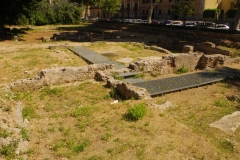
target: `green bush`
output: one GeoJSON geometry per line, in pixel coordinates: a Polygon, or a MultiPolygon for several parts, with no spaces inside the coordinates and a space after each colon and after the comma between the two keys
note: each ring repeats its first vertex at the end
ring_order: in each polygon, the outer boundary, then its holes
{"type": "Polygon", "coordinates": [[[218,9],[207,9],[205,10],[204,10],[203,14],[203,18],[215,18],[216,12],[220,13],[220,10],[218,9]]]}
{"type": "Polygon", "coordinates": [[[142,104],[138,104],[134,105],[134,107],[128,110],[128,112],[126,116],[125,114],[125,119],[133,121],[136,121],[143,118],[145,115],[147,111],[146,106],[145,108],[145,104],[141,103],[142,104]]]}
{"type": "Polygon", "coordinates": [[[237,12],[237,9],[229,9],[226,14],[227,16],[227,18],[234,18],[237,12]]]}
{"type": "Polygon", "coordinates": [[[181,68],[177,69],[176,74],[180,74],[188,72],[188,68],[187,67],[186,68],[184,64],[181,68]]]}

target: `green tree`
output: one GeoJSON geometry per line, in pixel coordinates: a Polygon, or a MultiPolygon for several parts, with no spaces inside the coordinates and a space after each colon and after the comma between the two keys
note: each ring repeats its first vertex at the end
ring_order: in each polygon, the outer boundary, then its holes
{"type": "Polygon", "coordinates": [[[234,17],[234,20],[230,27],[230,30],[237,30],[239,28],[240,22],[240,0],[235,0],[234,2],[237,6],[237,12],[234,17]]]}
{"type": "Polygon", "coordinates": [[[187,2],[185,0],[181,0],[177,2],[177,14],[183,17],[184,23],[184,27],[185,25],[186,17],[190,15],[193,15],[194,13],[194,9],[193,11],[194,5],[195,5],[193,0],[191,0],[187,2]]]}
{"type": "Polygon", "coordinates": [[[102,3],[100,3],[100,7],[104,13],[110,14],[114,14],[118,12],[120,9],[121,5],[121,1],[119,0],[102,0],[102,3]]]}

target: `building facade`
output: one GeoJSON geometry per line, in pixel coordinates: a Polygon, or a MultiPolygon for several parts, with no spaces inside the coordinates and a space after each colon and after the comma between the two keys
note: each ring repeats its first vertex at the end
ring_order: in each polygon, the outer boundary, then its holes
{"type": "MultiPolygon", "coordinates": [[[[95,6],[90,7],[90,16],[92,17],[105,18],[110,18],[131,19],[147,19],[148,14],[150,7],[150,0],[121,0],[122,4],[120,9],[117,13],[113,15],[114,14],[103,13],[100,8],[94,7],[95,6]]],[[[221,14],[219,16],[220,19],[223,19],[227,11],[231,8],[233,8],[233,0],[193,0],[194,6],[192,15],[187,16],[187,19],[192,20],[203,20],[203,11],[206,9],[215,9],[217,8],[221,10],[221,14]]],[[[162,20],[173,19],[180,19],[184,18],[180,16],[175,14],[175,9],[179,0],[153,0],[153,3],[154,7],[152,15],[152,19],[162,20]]],[[[186,5],[192,0],[185,0],[186,5]]]]}

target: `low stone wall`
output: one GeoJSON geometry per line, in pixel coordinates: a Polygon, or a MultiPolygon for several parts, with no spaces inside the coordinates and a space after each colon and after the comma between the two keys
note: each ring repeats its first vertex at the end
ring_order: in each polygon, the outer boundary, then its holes
{"type": "Polygon", "coordinates": [[[121,95],[122,98],[127,99],[151,99],[151,97],[145,88],[141,88],[136,86],[134,86],[126,82],[118,80],[111,78],[110,77],[107,81],[107,85],[109,88],[113,88],[117,90],[121,95]]]}
{"type": "Polygon", "coordinates": [[[189,71],[191,71],[195,70],[197,66],[199,61],[203,54],[201,53],[180,53],[178,54],[172,54],[168,56],[163,56],[163,59],[169,61],[169,62],[174,69],[177,69],[182,67],[183,65],[188,68],[189,71]]]}
{"type": "Polygon", "coordinates": [[[87,33],[83,32],[63,32],[59,33],[53,34],[53,38],[57,40],[63,40],[61,39],[66,40],[78,40],[89,39],[90,37],[87,33]]]}
{"type": "Polygon", "coordinates": [[[218,47],[213,43],[209,42],[205,42],[203,43],[194,45],[194,50],[197,51],[195,50],[200,51],[205,53],[203,54],[220,54],[230,56],[232,55],[232,52],[228,50],[222,49],[218,47]]]}
{"type": "Polygon", "coordinates": [[[36,89],[42,88],[44,86],[48,85],[52,85],[62,83],[67,83],[77,81],[82,81],[88,79],[92,79],[95,77],[95,73],[100,70],[106,70],[116,68],[112,65],[108,64],[95,64],[91,65],[78,67],[64,67],[53,69],[46,69],[41,71],[39,75],[33,78],[19,80],[10,84],[10,88],[14,90],[19,90],[17,91],[36,89]]]}
{"type": "Polygon", "coordinates": [[[229,57],[220,54],[217,54],[213,55],[203,55],[199,61],[198,64],[197,68],[200,69],[204,69],[208,67],[212,68],[219,67],[223,66],[225,61],[230,58],[227,58],[229,57]]]}
{"type": "MultiPolygon", "coordinates": [[[[214,68],[216,67],[220,67],[231,62],[232,62],[228,56],[223,55],[219,54],[211,55],[206,55],[200,52],[198,53],[183,53],[173,54],[161,57],[163,58],[161,59],[150,58],[148,59],[142,59],[136,62],[129,65],[129,68],[137,71],[141,71],[147,73],[147,72],[156,74],[161,75],[171,74],[172,73],[183,66],[187,67],[189,71],[193,71],[197,69],[204,69],[208,67],[214,68]]],[[[238,59],[233,62],[238,62],[238,59]]]]}

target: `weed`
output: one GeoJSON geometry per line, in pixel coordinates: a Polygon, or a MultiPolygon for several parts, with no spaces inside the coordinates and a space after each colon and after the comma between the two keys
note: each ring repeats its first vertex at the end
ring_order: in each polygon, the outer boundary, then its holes
{"type": "Polygon", "coordinates": [[[52,96],[56,95],[57,96],[62,96],[63,89],[61,88],[56,88],[58,87],[52,88],[51,89],[48,85],[48,87],[46,87],[40,92],[42,92],[40,96],[40,99],[43,100],[46,95],[52,96]]]}
{"type": "Polygon", "coordinates": [[[143,118],[145,115],[147,111],[146,106],[145,108],[145,104],[141,103],[142,104],[135,104],[134,107],[128,110],[127,114],[126,114],[122,117],[126,120],[133,121],[138,121],[138,120],[143,118]]]}
{"type": "Polygon", "coordinates": [[[101,136],[101,138],[102,140],[107,141],[108,141],[111,136],[112,138],[112,134],[111,133],[107,133],[101,136]]]}
{"type": "Polygon", "coordinates": [[[74,147],[74,152],[77,153],[83,152],[84,150],[89,144],[87,141],[85,141],[80,144],[74,147]]]}
{"type": "Polygon", "coordinates": [[[145,74],[143,73],[141,73],[136,75],[132,78],[136,78],[136,79],[140,78],[144,78],[145,76],[145,74]]]}
{"type": "Polygon", "coordinates": [[[154,77],[158,77],[158,73],[152,73],[150,74],[154,77]]]}
{"type": "Polygon", "coordinates": [[[0,138],[5,138],[9,136],[11,134],[5,129],[0,128],[0,138]]]}
{"type": "Polygon", "coordinates": [[[70,127],[68,128],[63,130],[63,134],[66,136],[70,134],[71,128],[70,127]]]}
{"type": "Polygon", "coordinates": [[[103,159],[97,156],[93,156],[87,160],[100,160],[103,159]]]}
{"type": "Polygon", "coordinates": [[[112,97],[108,94],[107,94],[103,96],[103,99],[110,99],[112,97]]]}
{"type": "Polygon", "coordinates": [[[120,76],[114,78],[121,81],[125,80],[124,79],[124,77],[120,76]]]}
{"type": "Polygon", "coordinates": [[[114,98],[118,97],[119,93],[116,89],[112,88],[109,94],[110,94],[110,97],[114,98]]]}
{"type": "Polygon", "coordinates": [[[89,106],[85,106],[87,107],[77,107],[71,111],[70,115],[73,117],[84,116],[90,116],[92,114],[93,110],[93,108],[89,106]]]}
{"type": "Polygon", "coordinates": [[[27,118],[31,118],[29,119],[37,117],[37,114],[35,112],[35,108],[32,106],[26,106],[28,107],[24,107],[22,111],[22,115],[24,119],[27,118]]]}
{"type": "Polygon", "coordinates": [[[1,149],[0,150],[1,155],[5,156],[7,159],[12,159],[16,157],[16,149],[18,145],[18,142],[16,141],[11,141],[10,144],[6,145],[3,145],[1,149]]]}
{"type": "Polygon", "coordinates": [[[3,111],[7,112],[11,112],[12,110],[11,106],[5,106],[3,109],[3,111]]]}
{"type": "Polygon", "coordinates": [[[106,152],[112,155],[114,150],[111,148],[109,150],[108,148],[106,152]]]}
{"type": "Polygon", "coordinates": [[[188,68],[187,67],[186,68],[184,64],[181,68],[177,69],[176,74],[180,74],[188,72],[188,68]]]}
{"type": "Polygon", "coordinates": [[[63,132],[65,128],[62,126],[61,126],[57,129],[61,132],[63,132]]]}
{"type": "Polygon", "coordinates": [[[230,104],[228,100],[223,100],[225,99],[221,100],[216,100],[214,101],[214,105],[220,107],[228,107],[230,104]]]}
{"type": "Polygon", "coordinates": [[[164,113],[160,113],[159,116],[161,117],[165,117],[165,114],[164,113]]]}
{"type": "Polygon", "coordinates": [[[144,126],[149,126],[150,122],[149,121],[145,123],[144,126]]]}
{"type": "Polygon", "coordinates": [[[55,128],[53,127],[49,127],[48,130],[50,132],[55,132],[55,128]]]}
{"type": "Polygon", "coordinates": [[[49,103],[48,103],[44,105],[44,110],[47,112],[53,111],[54,110],[53,106],[49,103]]]}
{"type": "Polygon", "coordinates": [[[90,82],[85,82],[81,83],[78,87],[78,90],[82,90],[88,85],[90,85],[90,82]]]}
{"type": "Polygon", "coordinates": [[[234,150],[234,145],[230,142],[226,140],[220,142],[220,146],[223,151],[231,152],[231,154],[234,150]]]}
{"type": "Polygon", "coordinates": [[[119,140],[121,139],[117,138],[112,141],[114,142],[119,142],[119,140]]]}
{"type": "Polygon", "coordinates": [[[27,130],[25,128],[21,128],[20,134],[22,135],[22,139],[25,140],[29,141],[27,140],[29,140],[29,135],[28,137],[27,130]]]}

